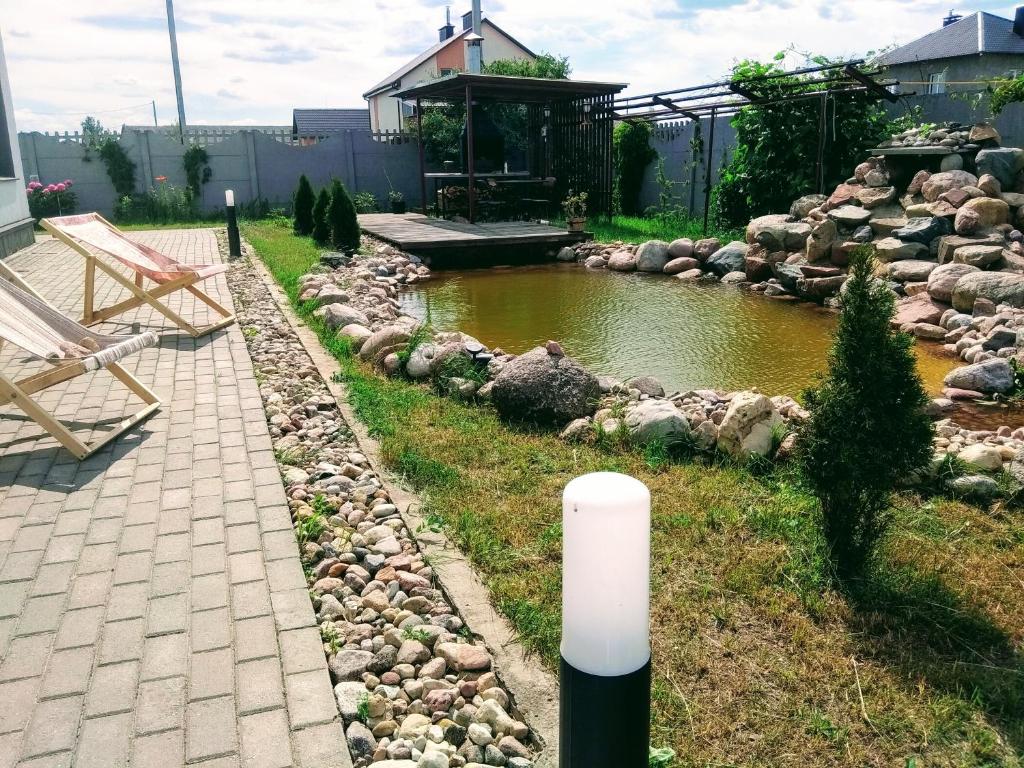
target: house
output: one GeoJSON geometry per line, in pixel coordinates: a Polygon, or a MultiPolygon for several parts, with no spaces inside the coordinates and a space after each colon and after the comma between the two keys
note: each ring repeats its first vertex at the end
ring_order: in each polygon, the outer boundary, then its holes
{"type": "MultiPolygon", "coordinates": [[[[408,119],[413,113],[413,106],[393,98],[393,94],[402,88],[457,72],[467,71],[467,38],[473,39],[472,12],[462,15],[462,30],[457,33],[449,19],[439,30],[439,42],[385,78],[362,95],[368,101],[371,130],[376,131],[392,131],[406,128],[408,119]]],[[[536,59],[535,54],[487,18],[482,18],[480,33],[483,62],[503,59],[536,59]]]]}
{"type": "Polygon", "coordinates": [[[0,98],[2,105],[0,112],[0,258],[6,257],[15,251],[34,242],[33,221],[29,212],[23,168],[14,117],[11,89],[7,71],[2,39],[0,39],[0,98]]]}
{"type": "Polygon", "coordinates": [[[356,108],[339,108],[335,109],[293,109],[292,136],[301,145],[315,144],[321,138],[342,131],[366,131],[370,130],[369,110],[356,108]]]}
{"type": "Polygon", "coordinates": [[[1015,76],[1024,71],[1024,6],[1017,9],[1013,20],[983,12],[962,16],[952,13],[944,19],[941,28],[876,57],[875,63],[885,67],[887,76],[900,80],[900,92],[936,95],[946,94],[948,85],[954,91],[977,90],[985,88],[984,80],[1006,76],[1015,76]]]}

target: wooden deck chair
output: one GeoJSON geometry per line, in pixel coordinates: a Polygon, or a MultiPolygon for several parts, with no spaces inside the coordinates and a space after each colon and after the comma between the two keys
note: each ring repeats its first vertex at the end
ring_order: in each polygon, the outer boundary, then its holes
{"type": "Polygon", "coordinates": [[[90,325],[104,321],[145,304],[151,306],[193,337],[199,337],[233,324],[236,320],[232,313],[198,288],[196,284],[227,270],[228,265],[190,265],[181,263],[127,237],[123,233],[97,213],[41,219],[41,224],[46,230],[86,258],[83,324],[90,325]],[[186,290],[225,319],[197,328],[167,306],[159,299],[179,290],[186,290]],[[94,308],[96,269],[105,273],[129,291],[133,297],[104,308],[94,308]],[[134,272],[134,281],[102,258],[101,253],[110,256],[134,272]],[[158,285],[150,289],[144,288],[143,279],[148,278],[158,285]]]}
{"type": "Polygon", "coordinates": [[[0,405],[11,403],[17,406],[80,460],[89,456],[118,436],[150,416],[161,407],[156,395],[117,363],[126,356],[158,342],[156,334],[149,332],[136,335],[107,335],[94,332],[68,318],[50,305],[8,266],[0,262],[0,348],[9,343],[50,364],[52,368],[16,381],[0,370],[0,405]],[[145,404],[143,408],[91,442],[85,443],[64,424],[32,399],[33,394],[57,384],[101,368],[108,371],[145,404]]]}

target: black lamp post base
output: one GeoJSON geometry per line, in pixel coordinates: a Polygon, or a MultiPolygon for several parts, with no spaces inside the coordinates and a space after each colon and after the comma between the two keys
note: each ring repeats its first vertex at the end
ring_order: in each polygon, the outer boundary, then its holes
{"type": "Polygon", "coordinates": [[[238,258],[242,256],[240,241],[240,234],[238,226],[235,206],[226,206],[227,230],[227,234],[229,249],[229,255],[234,258],[238,258]]]}
{"type": "Polygon", "coordinates": [[[650,661],[637,671],[623,676],[605,677],[581,672],[561,658],[560,671],[560,768],[646,768],[648,761],[650,730],[650,702],[651,668],[650,661]]]}

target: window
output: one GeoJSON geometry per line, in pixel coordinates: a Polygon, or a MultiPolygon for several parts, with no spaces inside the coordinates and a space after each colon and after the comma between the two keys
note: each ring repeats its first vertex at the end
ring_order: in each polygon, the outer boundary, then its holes
{"type": "Polygon", "coordinates": [[[0,178],[12,178],[17,175],[15,171],[9,130],[6,115],[6,109],[4,105],[3,93],[0,91],[0,178]]]}
{"type": "Polygon", "coordinates": [[[944,70],[943,72],[929,74],[928,79],[928,88],[927,93],[933,95],[946,93],[946,74],[944,70]]]}

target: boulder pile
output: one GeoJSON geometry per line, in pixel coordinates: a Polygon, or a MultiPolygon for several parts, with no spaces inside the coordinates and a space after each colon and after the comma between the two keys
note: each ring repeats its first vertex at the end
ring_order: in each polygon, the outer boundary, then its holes
{"type": "Polygon", "coordinates": [[[937,125],[923,126],[909,129],[894,135],[879,144],[879,148],[893,148],[904,147],[913,148],[938,146],[961,150],[967,152],[974,151],[990,143],[998,143],[999,136],[991,125],[986,124],[966,125],[954,122],[937,125]]]}

